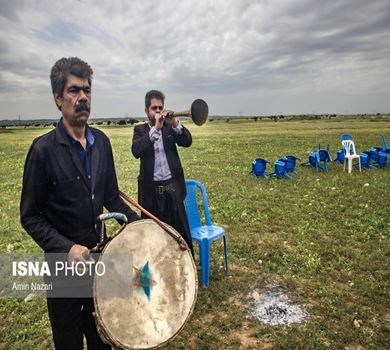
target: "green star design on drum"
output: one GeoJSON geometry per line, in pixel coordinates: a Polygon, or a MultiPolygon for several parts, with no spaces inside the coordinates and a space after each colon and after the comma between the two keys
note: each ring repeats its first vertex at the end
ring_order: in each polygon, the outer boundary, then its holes
{"type": "Polygon", "coordinates": [[[134,266],[133,267],[135,274],[133,281],[133,286],[137,288],[142,288],[144,292],[148,299],[149,301],[150,299],[150,288],[158,283],[152,279],[152,276],[149,269],[149,262],[146,262],[144,266],[141,269],[134,266]]]}

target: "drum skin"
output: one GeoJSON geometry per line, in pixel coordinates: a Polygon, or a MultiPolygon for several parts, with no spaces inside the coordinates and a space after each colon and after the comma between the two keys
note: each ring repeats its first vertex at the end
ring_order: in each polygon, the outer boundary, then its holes
{"type": "Polygon", "coordinates": [[[194,261],[189,250],[183,251],[173,237],[152,220],[140,220],[127,225],[122,232],[106,245],[99,260],[108,266],[116,268],[117,273],[106,273],[100,276],[95,275],[94,282],[94,293],[95,317],[98,330],[103,339],[116,349],[157,349],[162,347],[174,338],[185,325],[193,311],[197,296],[197,273],[194,261]],[[145,288],[137,282],[140,270],[148,273],[146,283],[149,287],[145,288]],[[118,288],[122,291],[119,296],[117,292],[118,288]]]}

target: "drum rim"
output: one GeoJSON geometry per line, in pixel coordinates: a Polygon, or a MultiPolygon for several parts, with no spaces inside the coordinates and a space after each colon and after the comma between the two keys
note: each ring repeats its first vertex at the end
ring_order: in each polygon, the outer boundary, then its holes
{"type": "MultiPolygon", "coordinates": [[[[96,279],[93,280],[93,297],[95,312],[94,310],[95,321],[97,325],[97,329],[100,336],[103,336],[105,342],[110,345],[114,347],[125,350],[148,350],[159,349],[165,346],[176,338],[176,337],[188,322],[194,310],[197,299],[198,291],[198,279],[196,266],[190,250],[188,248],[186,253],[190,255],[190,259],[194,272],[195,282],[194,295],[194,299],[191,306],[188,314],[180,328],[168,339],[161,343],[156,346],[143,348],[139,347],[135,348],[131,348],[117,340],[113,337],[112,333],[107,330],[101,317],[100,314],[96,296],[96,279]]],[[[147,222],[152,222],[160,227],[154,220],[150,219],[142,219],[130,223],[124,226],[120,231],[121,233],[128,225],[136,225],[147,222]]],[[[107,244],[103,249],[99,257],[99,262],[103,254],[112,241],[114,241],[117,236],[107,243],[107,244]]],[[[178,238],[182,236],[174,229],[170,226],[171,230],[178,238]]],[[[178,244],[172,236],[171,238],[175,244],[178,244]]],[[[168,237],[170,235],[167,233],[168,237]]]]}

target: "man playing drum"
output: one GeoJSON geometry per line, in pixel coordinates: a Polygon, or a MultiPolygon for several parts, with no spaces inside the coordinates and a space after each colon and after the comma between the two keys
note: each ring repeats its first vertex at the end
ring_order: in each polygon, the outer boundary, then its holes
{"type": "Polygon", "coordinates": [[[145,112],[148,117],[148,124],[135,126],[132,144],[132,152],[135,158],[140,158],[140,173],[138,179],[138,202],[147,210],[164,222],[176,229],[184,238],[193,254],[192,240],[186,215],[184,204],[186,193],[184,175],[176,145],[187,147],[191,146],[192,138],[190,133],[170,111],[164,109],[165,96],[161,91],[151,90],[145,95],[145,112]]]}
{"type": "MultiPolygon", "coordinates": [[[[91,98],[91,86],[93,71],[87,63],[75,57],[58,59],[51,71],[51,84],[55,102],[62,115],[61,119],[55,129],[33,141],[27,156],[24,169],[23,186],[20,209],[22,226],[46,253],[67,253],[68,261],[73,262],[85,261],[88,255],[89,249],[96,246],[99,240],[98,226],[95,222],[98,215],[102,213],[104,207],[111,211],[124,213],[130,222],[139,219],[138,215],[127,206],[119,196],[117,180],[112,151],[109,139],[103,132],[88,126],[87,122],[90,114],[91,98]]],[[[110,349],[99,337],[92,313],[94,309],[92,298],[47,298],[48,310],[56,349],[83,349],[83,333],[86,337],[88,349],[110,349]]]]}

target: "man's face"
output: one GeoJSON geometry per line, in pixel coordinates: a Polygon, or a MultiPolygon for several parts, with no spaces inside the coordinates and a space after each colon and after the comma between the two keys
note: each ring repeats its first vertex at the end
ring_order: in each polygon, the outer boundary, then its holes
{"type": "Polygon", "coordinates": [[[161,113],[164,107],[163,101],[159,99],[153,98],[152,97],[151,102],[149,108],[145,108],[145,112],[151,124],[154,125],[155,123],[155,115],[157,112],[161,113]]]}
{"type": "Polygon", "coordinates": [[[75,127],[83,126],[86,124],[90,114],[91,98],[91,88],[87,78],[80,78],[73,75],[68,75],[67,78],[62,96],[55,94],[55,99],[57,104],[61,109],[64,118],[69,125],[75,127]]]}

